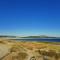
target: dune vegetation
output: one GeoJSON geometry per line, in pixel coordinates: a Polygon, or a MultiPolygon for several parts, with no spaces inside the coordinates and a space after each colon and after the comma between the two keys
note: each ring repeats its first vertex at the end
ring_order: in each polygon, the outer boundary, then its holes
{"type": "Polygon", "coordinates": [[[41,42],[31,41],[33,42],[29,41],[31,42],[25,41],[15,41],[17,40],[13,41],[15,40],[4,39],[0,39],[0,60],[60,60],[60,43],[56,42],[55,43],[53,42],[54,43],[48,42],[41,42]]]}

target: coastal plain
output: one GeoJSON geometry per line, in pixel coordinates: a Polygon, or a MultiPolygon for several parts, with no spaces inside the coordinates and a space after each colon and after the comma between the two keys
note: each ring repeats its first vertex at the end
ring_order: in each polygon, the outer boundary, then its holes
{"type": "Polygon", "coordinates": [[[44,42],[30,41],[19,41],[11,39],[1,38],[0,39],[0,60],[60,60],[60,43],[58,42],[44,42]]]}

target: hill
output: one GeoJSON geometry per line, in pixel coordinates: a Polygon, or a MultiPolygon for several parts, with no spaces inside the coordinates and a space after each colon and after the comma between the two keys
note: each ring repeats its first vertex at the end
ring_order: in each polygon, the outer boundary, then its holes
{"type": "Polygon", "coordinates": [[[43,35],[39,36],[31,36],[21,37],[24,38],[58,38],[56,37],[50,37],[48,36],[43,35]]]}

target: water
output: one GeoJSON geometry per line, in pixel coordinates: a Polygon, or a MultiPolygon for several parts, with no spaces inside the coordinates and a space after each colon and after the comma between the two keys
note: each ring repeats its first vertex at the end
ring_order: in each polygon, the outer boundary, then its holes
{"type": "Polygon", "coordinates": [[[20,38],[15,40],[20,41],[36,41],[47,42],[60,42],[60,38],[20,38]]]}

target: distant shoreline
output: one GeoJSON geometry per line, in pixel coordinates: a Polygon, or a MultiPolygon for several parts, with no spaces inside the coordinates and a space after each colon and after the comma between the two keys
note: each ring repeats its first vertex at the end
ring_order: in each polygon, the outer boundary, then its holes
{"type": "Polygon", "coordinates": [[[28,41],[33,42],[31,41],[42,42],[60,42],[60,39],[48,39],[44,38],[46,39],[42,38],[19,38],[17,39],[16,37],[15,39],[11,39],[9,40],[21,41],[28,41]]]}

